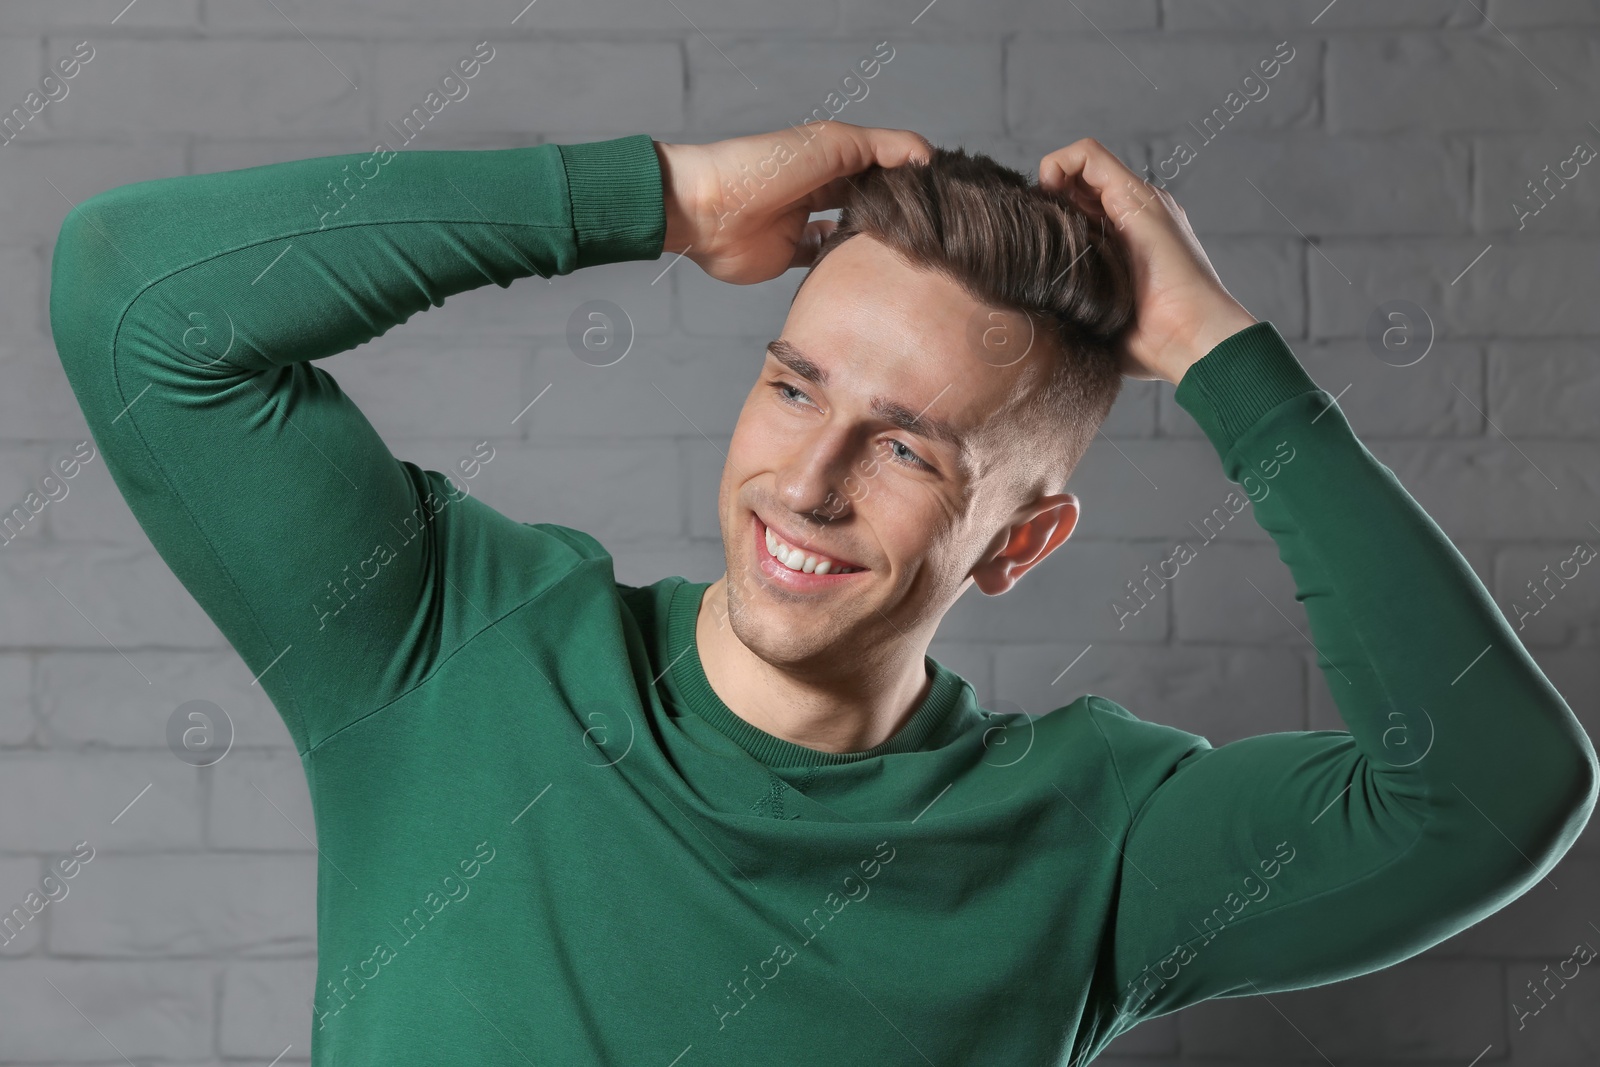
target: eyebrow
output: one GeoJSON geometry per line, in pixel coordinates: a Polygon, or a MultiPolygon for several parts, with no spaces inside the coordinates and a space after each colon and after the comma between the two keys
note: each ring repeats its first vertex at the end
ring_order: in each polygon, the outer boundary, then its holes
{"type": "MultiPolygon", "coordinates": [[[[923,412],[918,413],[898,401],[876,394],[870,400],[869,407],[874,415],[905,431],[930,439],[941,441],[955,448],[964,462],[968,454],[967,445],[960,431],[946,419],[923,412]]],[[[807,357],[792,343],[780,338],[767,343],[767,352],[796,375],[821,387],[827,387],[829,376],[825,370],[807,357]]]]}

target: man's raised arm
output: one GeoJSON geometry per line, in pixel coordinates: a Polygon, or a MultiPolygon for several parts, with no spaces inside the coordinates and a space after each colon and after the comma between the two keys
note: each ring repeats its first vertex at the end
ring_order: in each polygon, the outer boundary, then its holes
{"type": "Polygon", "coordinates": [[[591,143],[480,150],[357,153],[135,183],[96,194],[67,214],[51,262],[50,319],[62,366],[120,491],[153,544],[264,685],[301,752],[418,683],[435,663],[505,609],[560,580],[581,559],[576,548],[550,531],[508,519],[460,491],[445,475],[397,460],[336,382],[310,361],[355,347],[454,294],[489,284],[681,251],[713,276],[740,283],[762,281],[808,261],[831,222],[808,222],[809,213],[837,205],[837,183],[873,162],[895,166],[928,143],[915,134],[834,122],[817,132],[788,130],[704,145],[663,145],[642,134],[591,143]],[[452,589],[493,588],[506,604],[465,604],[452,589]],[[777,149],[781,166],[754,191],[748,176],[777,149]]]}
{"type": "MultiPolygon", "coordinates": [[[[380,157],[358,154],[313,158],[225,172],[146,181],[104,191],[74,208],[61,226],[52,261],[50,318],[62,364],[113,478],[153,545],[262,682],[301,752],[421,680],[441,634],[420,631],[421,618],[468,627],[474,609],[451,603],[441,567],[455,512],[481,507],[443,476],[397,460],[335,380],[309,362],[357,346],[456,292],[603,262],[659,256],[664,229],[660,173],[652,139],[637,135],[598,143],[475,151],[412,151],[380,157]],[[330,183],[352,199],[332,218],[330,183]]],[[[525,582],[552,582],[573,565],[572,549],[551,538],[525,582]]]]}
{"type": "Polygon", "coordinates": [[[1314,384],[1271,323],[1252,323],[1217,281],[1175,201],[1136,178],[1098,144],[1080,142],[1045,159],[1051,180],[1100,194],[1138,261],[1138,319],[1126,356],[1129,373],[1168,380],[1217,452],[1228,480],[1268,486],[1252,507],[1293,576],[1324,678],[1349,731],[1273,732],[1213,748],[1196,742],[1154,766],[1130,758],[1158,728],[1139,723],[1113,702],[1093,698],[1095,715],[1126,785],[1129,809],[1121,846],[1124,866],[1099,994],[1096,1047],[1127,1026],[1212,997],[1248,995],[1318,985],[1396,964],[1479,921],[1540,881],[1574,841],[1596,803],[1596,752],[1575,717],[1527,652],[1461,554],[1398,481],[1357,439],[1333,398],[1314,384]]]}

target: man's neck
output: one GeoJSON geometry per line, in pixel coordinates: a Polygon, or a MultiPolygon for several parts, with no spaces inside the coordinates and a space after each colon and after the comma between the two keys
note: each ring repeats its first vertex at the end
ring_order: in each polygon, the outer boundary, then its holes
{"type": "Polygon", "coordinates": [[[883,744],[904,726],[929,695],[934,680],[925,667],[924,650],[899,640],[882,667],[872,667],[867,658],[855,653],[851,657],[855,672],[824,677],[802,676],[773,666],[748,649],[733,631],[727,612],[726,575],[708,587],[701,601],[695,627],[695,640],[704,673],[713,691],[735,715],[759,729],[797,745],[827,752],[858,752],[883,744]]]}

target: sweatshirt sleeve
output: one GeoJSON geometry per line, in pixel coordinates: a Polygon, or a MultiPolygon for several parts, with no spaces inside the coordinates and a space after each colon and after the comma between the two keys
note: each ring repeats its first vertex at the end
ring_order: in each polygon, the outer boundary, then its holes
{"type": "Polygon", "coordinates": [[[1316,386],[1271,323],[1257,323],[1224,341],[1189,369],[1174,394],[1215,447],[1229,481],[1246,485],[1256,518],[1290,569],[1310,626],[1306,638],[1347,729],[1269,733],[1214,747],[1195,736],[1161,767],[1139,766],[1134,753],[1165,727],[1143,723],[1100,697],[1097,718],[1129,794],[1129,818],[1109,945],[1108,1038],[1132,1025],[1203,1000],[1311,987],[1377,970],[1413,956],[1490,915],[1543,879],[1579,834],[1595,803],[1596,753],[1571,710],[1536,665],[1463,557],[1389,470],[1360,443],[1331,396],[1316,386]]]}
{"type": "Polygon", "coordinates": [[[51,260],[50,323],[62,366],[116,485],[157,551],[258,678],[302,752],[418,683],[453,641],[488,622],[483,603],[463,603],[460,590],[494,588],[499,566],[482,531],[518,538],[517,581],[554,583],[579,561],[578,549],[543,525],[493,523],[496,515],[444,475],[395,458],[357,407],[313,360],[359,346],[447,297],[491,282],[504,288],[520,277],[562,275],[588,265],[660,256],[666,231],[659,164],[651,137],[641,134],[577,145],[339,155],[129,184],[97,194],[70,211],[60,230],[51,260]]]}

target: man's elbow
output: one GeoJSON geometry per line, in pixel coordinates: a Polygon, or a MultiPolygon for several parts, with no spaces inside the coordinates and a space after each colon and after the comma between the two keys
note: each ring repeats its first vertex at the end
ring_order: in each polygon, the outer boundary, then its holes
{"type": "Polygon", "coordinates": [[[1600,763],[1592,743],[1580,730],[1575,747],[1576,751],[1570,768],[1563,774],[1556,776],[1557,785],[1553,792],[1556,803],[1574,822],[1573,836],[1580,832],[1593,811],[1600,788],[1600,763]]]}
{"type": "Polygon", "coordinates": [[[1600,766],[1593,746],[1580,731],[1569,748],[1569,754],[1561,759],[1548,761],[1539,774],[1527,782],[1530,799],[1524,810],[1529,814],[1521,826],[1521,848],[1544,870],[1553,867],[1579,837],[1595,808],[1600,782],[1600,766]]]}
{"type": "Polygon", "coordinates": [[[108,314],[126,306],[128,299],[148,282],[138,265],[139,243],[126,227],[127,213],[118,206],[122,187],[93,195],[71,208],[59,226],[51,255],[48,309],[49,321],[59,358],[69,371],[75,361],[87,358],[108,314]]]}

